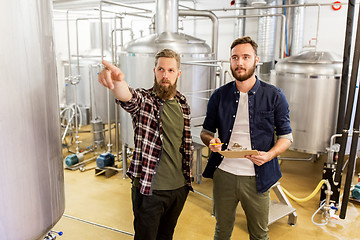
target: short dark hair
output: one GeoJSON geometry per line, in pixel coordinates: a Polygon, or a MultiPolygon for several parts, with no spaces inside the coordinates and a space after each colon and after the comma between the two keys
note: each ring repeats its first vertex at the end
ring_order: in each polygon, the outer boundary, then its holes
{"type": "Polygon", "coordinates": [[[239,38],[233,41],[233,43],[231,45],[230,51],[231,50],[237,45],[240,44],[244,44],[249,43],[253,48],[255,52],[255,55],[257,55],[257,50],[258,46],[257,43],[248,36],[244,36],[244,37],[239,38]]]}
{"type": "Polygon", "coordinates": [[[173,58],[176,60],[178,69],[180,68],[180,55],[174,51],[170,49],[163,49],[156,53],[155,58],[155,67],[157,66],[158,60],[160,57],[173,58]]]}

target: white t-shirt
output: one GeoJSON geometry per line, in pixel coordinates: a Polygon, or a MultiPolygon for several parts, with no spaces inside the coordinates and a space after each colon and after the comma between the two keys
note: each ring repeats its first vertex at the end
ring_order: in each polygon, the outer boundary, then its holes
{"type": "MultiPolygon", "coordinates": [[[[242,147],[246,147],[249,150],[251,150],[251,144],[249,123],[248,100],[248,94],[240,92],[240,97],[237,112],[235,118],[234,126],[232,132],[228,146],[230,148],[235,143],[239,143],[242,147]]],[[[255,176],[255,171],[253,162],[246,158],[228,158],[224,157],[223,160],[219,166],[221,170],[231,173],[235,175],[246,176],[255,176]]]]}

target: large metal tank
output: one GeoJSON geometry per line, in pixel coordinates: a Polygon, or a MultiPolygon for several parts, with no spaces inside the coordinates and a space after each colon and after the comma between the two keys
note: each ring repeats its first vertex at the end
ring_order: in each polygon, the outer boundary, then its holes
{"type": "Polygon", "coordinates": [[[0,163],[1,167],[0,182],[0,240],[30,240],[41,239],[56,224],[63,214],[65,206],[64,195],[64,182],[60,131],[59,108],[55,56],[53,47],[52,16],[52,10],[51,1],[29,0],[25,1],[15,0],[0,3],[0,29],[2,36],[0,40],[0,91],[0,163]]]}
{"type": "MultiPolygon", "coordinates": [[[[73,57],[71,63],[71,75],[74,77],[80,76],[79,82],[75,80],[76,86],[67,82],[65,89],[65,96],[66,103],[64,104],[68,106],[75,103],[75,97],[74,92],[76,88],[76,101],[81,111],[83,120],[81,124],[86,125],[90,123],[90,120],[99,119],[99,118],[103,120],[103,122],[108,122],[108,110],[107,106],[109,100],[106,89],[99,85],[97,80],[99,69],[98,65],[101,63],[101,57],[100,26],[99,22],[91,21],[93,22],[89,22],[90,30],[90,35],[91,45],[89,50],[82,51],[79,55],[79,62],[76,57],[73,57]]],[[[111,41],[110,36],[110,27],[109,23],[105,22],[103,24],[104,40],[104,60],[111,61],[111,49],[110,45],[111,41]]],[[[115,110],[114,112],[115,102],[114,97],[110,93],[110,121],[114,123],[115,115],[115,110]]],[[[65,66],[65,76],[70,76],[69,66],[67,63],[65,66]]]]}
{"type": "Polygon", "coordinates": [[[283,90],[286,96],[290,106],[290,118],[293,131],[294,141],[291,146],[293,150],[315,154],[326,152],[326,147],[330,146],[330,137],[336,132],[336,123],[338,108],[340,81],[341,71],[342,65],[340,57],[328,52],[311,51],[307,51],[282,60],[275,65],[275,84],[283,90]]]}
{"type": "MultiPolygon", "coordinates": [[[[213,68],[206,66],[187,64],[183,64],[188,62],[211,60],[215,59],[214,54],[209,46],[203,40],[177,32],[178,28],[178,2],[175,0],[157,0],[156,27],[156,33],[130,42],[124,46],[124,50],[118,54],[120,66],[125,75],[126,80],[132,88],[149,88],[153,86],[154,80],[154,70],[155,55],[160,49],[168,48],[173,50],[180,54],[182,63],[180,68],[182,73],[178,81],[178,90],[186,96],[191,108],[192,125],[196,126],[202,124],[206,113],[207,101],[210,95],[209,89],[212,87],[211,83],[215,77],[213,68]]],[[[120,139],[123,144],[127,144],[129,147],[133,147],[133,129],[130,115],[122,109],[120,111],[120,139]]]]}

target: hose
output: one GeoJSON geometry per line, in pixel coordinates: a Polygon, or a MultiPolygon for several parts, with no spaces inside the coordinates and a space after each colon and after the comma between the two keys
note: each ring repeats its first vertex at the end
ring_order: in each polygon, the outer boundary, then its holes
{"type": "Polygon", "coordinates": [[[317,213],[325,206],[325,203],[324,203],[313,213],[315,214],[313,214],[311,219],[314,224],[318,226],[322,226],[327,225],[328,221],[326,218],[325,222],[321,223],[319,223],[315,222],[314,218],[317,213]]]}
{"type": "Polygon", "coordinates": [[[304,198],[298,198],[289,193],[288,191],[281,186],[281,187],[285,194],[295,201],[300,202],[304,202],[309,200],[315,196],[316,194],[320,189],[323,184],[326,184],[327,188],[327,191],[325,192],[327,196],[320,204],[320,206],[313,214],[311,219],[314,224],[319,226],[323,226],[327,224],[329,220],[330,214],[330,209],[338,210],[333,206],[330,206],[329,201],[330,201],[330,197],[332,193],[330,184],[328,180],[322,179],[317,186],[313,192],[308,196],[304,198]],[[315,215],[319,212],[322,208],[324,208],[325,214],[325,222],[321,223],[316,223],[314,220],[315,215]]]}
{"type": "Polygon", "coordinates": [[[289,197],[295,201],[300,202],[305,202],[309,200],[315,196],[316,194],[320,189],[323,184],[326,184],[326,180],[322,179],[317,186],[313,192],[308,196],[304,198],[298,198],[289,193],[286,189],[281,186],[281,187],[285,194],[289,196],[289,197]]]}

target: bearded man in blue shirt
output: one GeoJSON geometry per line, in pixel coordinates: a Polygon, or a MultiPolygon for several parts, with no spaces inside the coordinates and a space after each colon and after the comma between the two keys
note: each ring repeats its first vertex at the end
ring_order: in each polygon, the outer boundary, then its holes
{"type": "Polygon", "coordinates": [[[215,90],[208,102],[206,117],[203,124],[203,129],[201,133],[201,139],[212,151],[207,165],[203,173],[204,177],[213,178],[214,211],[216,219],[214,240],[229,240],[233,230],[237,205],[240,201],[246,216],[249,235],[252,240],[264,240],[269,239],[268,232],[268,223],[270,200],[270,188],[282,177],[277,156],[288,149],[292,141],[292,130],[290,126],[289,107],[285,95],[279,88],[259,80],[255,73],[255,68],[259,61],[257,54],[257,44],[249,37],[242,37],[234,41],[231,46],[230,67],[235,80],[215,90]],[[259,155],[249,155],[242,158],[226,158],[217,152],[228,149],[234,145],[240,144],[245,149],[258,150],[259,155]],[[219,137],[214,137],[217,131],[219,137]]]}

